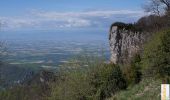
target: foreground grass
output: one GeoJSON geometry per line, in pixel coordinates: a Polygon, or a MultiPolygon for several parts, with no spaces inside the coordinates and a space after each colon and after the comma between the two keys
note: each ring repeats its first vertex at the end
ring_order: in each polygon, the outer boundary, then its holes
{"type": "Polygon", "coordinates": [[[160,100],[161,94],[160,96],[161,90],[161,80],[147,79],[145,79],[143,80],[138,84],[134,86],[128,87],[127,90],[121,91],[117,93],[112,97],[107,100],[160,100]]]}

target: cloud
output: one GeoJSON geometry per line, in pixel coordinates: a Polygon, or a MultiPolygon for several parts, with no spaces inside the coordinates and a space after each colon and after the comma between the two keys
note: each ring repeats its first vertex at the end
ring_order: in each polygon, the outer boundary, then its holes
{"type": "Polygon", "coordinates": [[[121,15],[119,14],[124,15],[130,15],[135,16],[137,15],[135,14],[140,15],[142,14],[143,16],[143,11],[139,11],[125,10],[107,10],[109,11],[102,10],[104,11],[100,10],[102,11],[92,11],[76,12],[62,12],[64,13],[56,12],[38,12],[36,11],[32,12],[32,14],[42,17],[55,19],[59,18],[63,18],[64,16],[64,18],[69,16],[70,17],[110,17],[114,15],[121,15]]]}
{"type": "Polygon", "coordinates": [[[0,17],[0,21],[1,21],[3,27],[7,29],[22,29],[26,28],[37,29],[50,29],[65,28],[69,28],[96,27],[105,27],[109,25],[114,21],[124,21],[129,22],[134,21],[142,16],[146,15],[145,14],[143,11],[125,10],[93,10],[95,11],[90,11],[72,12],[58,12],[52,11],[54,12],[37,11],[33,11],[28,15],[30,16],[20,17],[0,17]]]}

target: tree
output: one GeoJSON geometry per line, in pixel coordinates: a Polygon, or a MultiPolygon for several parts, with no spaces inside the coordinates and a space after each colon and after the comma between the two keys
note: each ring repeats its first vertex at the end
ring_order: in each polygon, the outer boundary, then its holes
{"type": "Polygon", "coordinates": [[[165,29],[170,27],[170,0],[149,0],[148,4],[144,5],[144,7],[143,7],[145,11],[151,13],[151,14],[152,15],[143,17],[140,19],[139,20],[137,24],[141,27],[143,27],[152,31],[155,30],[159,30],[163,28],[165,29]]]}
{"type": "Polygon", "coordinates": [[[150,0],[149,3],[150,4],[145,5],[144,8],[146,12],[150,12],[159,16],[163,13],[161,12],[165,12],[166,13],[170,11],[170,0],[150,0]]]}
{"type": "Polygon", "coordinates": [[[168,30],[168,31],[156,33],[150,42],[145,46],[143,55],[142,60],[142,66],[144,67],[141,67],[145,69],[143,71],[145,74],[145,76],[149,76],[162,78],[164,83],[168,82],[170,79],[170,30],[168,30]]]}
{"type": "Polygon", "coordinates": [[[165,5],[166,5],[166,9],[169,10],[170,10],[170,0],[160,0],[161,3],[165,5]]]}
{"type": "Polygon", "coordinates": [[[138,54],[134,55],[134,56],[130,63],[123,66],[123,73],[125,78],[128,85],[132,85],[136,84],[140,82],[142,77],[141,66],[140,67],[141,62],[141,58],[139,54],[138,54]]]}
{"type": "Polygon", "coordinates": [[[150,12],[159,16],[162,14],[160,14],[161,10],[160,12],[161,9],[160,4],[161,6],[160,2],[157,1],[159,0],[151,0],[150,4],[148,5],[146,5],[144,6],[145,12],[150,12]]]}

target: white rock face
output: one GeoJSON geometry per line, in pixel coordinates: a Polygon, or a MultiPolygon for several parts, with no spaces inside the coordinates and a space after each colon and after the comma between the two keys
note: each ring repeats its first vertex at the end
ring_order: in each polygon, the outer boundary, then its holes
{"type": "Polygon", "coordinates": [[[141,49],[142,51],[142,45],[146,39],[145,38],[142,33],[138,32],[133,32],[128,30],[122,29],[120,29],[116,26],[112,26],[110,30],[109,36],[109,40],[111,53],[111,59],[110,59],[112,63],[118,64],[119,63],[125,63],[129,61],[130,61],[130,60],[136,53],[140,52],[141,49]]]}

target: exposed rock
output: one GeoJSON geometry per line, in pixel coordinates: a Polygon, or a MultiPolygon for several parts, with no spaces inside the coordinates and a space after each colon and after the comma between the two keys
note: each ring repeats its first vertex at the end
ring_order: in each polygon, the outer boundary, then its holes
{"type": "Polygon", "coordinates": [[[111,29],[110,30],[109,39],[111,54],[111,62],[116,64],[129,62],[134,55],[142,50],[143,44],[146,40],[146,34],[144,34],[141,32],[134,31],[128,30],[125,28],[120,28],[117,26],[112,25],[111,29]]]}

